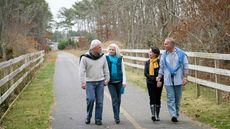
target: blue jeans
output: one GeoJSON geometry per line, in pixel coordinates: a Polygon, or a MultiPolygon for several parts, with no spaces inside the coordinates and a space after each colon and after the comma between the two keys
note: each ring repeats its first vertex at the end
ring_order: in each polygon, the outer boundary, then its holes
{"type": "Polygon", "coordinates": [[[104,94],[104,81],[96,81],[94,82],[87,82],[86,85],[86,93],[87,99],[86,97],[87,105],[87,119],[91,119],[94,105],[95,100],[96,101],[95,114],[95,121],[101,121],[102,119],[103,104],[104,94]]]}
{"type": "Polygon", "coordinates": [[[121,89],[122,83],[120,82],[116,83],[109,83],[108,86],[109,91],[111,96],[112,102],[113,111],[114,115],[114,119],[116,120],[120,120],[119,113],[120,115],[120,111],[121,97],[121,89]]]}
{"type": "Polygon", "coordinates": [[[173,117],[177,117],[178,119],[179,115],[180,101],[181,100],[182,92],[182,85],[173,85],[175,86],[170,85],[169,86],[165,86],[167,93],[167,104],[169,112],[172,118],[173,117]]]}

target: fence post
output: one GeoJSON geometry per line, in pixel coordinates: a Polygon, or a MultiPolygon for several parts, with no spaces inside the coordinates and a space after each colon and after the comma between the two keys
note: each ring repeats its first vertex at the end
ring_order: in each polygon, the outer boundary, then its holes
{"type": "MultiPolygon", "coordinates": [[[[198,98],[200,95],[200,85],[196,83],[196,97],[198,98]]],[[[194,61],[195,65],[199,65],[199,61],[195,56],[194,61]]],[[[195,78],[198,78],[197,71],[195,69],[195,78]]]]}
{"type": "MultiPolygon", "coordinates": [[[[215,90],[216,94],[216,103],[219,104],[220,104],[221,93],[220,90],[217,89],[215,90]]],[[[219,68],[219,61],[218,60],[214,60],[215,68],[219,68]]],[[[218,76],[219,75],[215,74],[215,82],[218,83],[218,76]]]]}
{"type": "MultiPolygon", "coordinates": [[[[10,68],[9,72],[10,70],[9,74],[11,74],[13,72],[14,68],[13,67],[13,62],[12,64],[11,62],[9,68],[10,68]]],[[[9,76],[9,78],[11,78],[10,81],[10,88],[14,83],[14,79],[12,78],[9,76]]]]}

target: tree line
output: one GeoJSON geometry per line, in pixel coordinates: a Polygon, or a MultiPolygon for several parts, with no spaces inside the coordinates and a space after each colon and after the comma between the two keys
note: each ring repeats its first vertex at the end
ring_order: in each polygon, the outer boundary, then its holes
{"type": "Polygon", "coordinates": [[[230,5],[229,0],[81,0],[83,1],[77,2],[70,8],[62,8],[60,11],[60,17],[62,20],[58,25],[67,27],[71,30],[73,25],[77,25],[79,30],[86,30],[92,33],[96,33],[99,39],[104,41],[112,39],[118,40],[124,42],[127,48],[147,48],[152,45],[161,47],[164,39],[169,36],[173,37],[177,40],[177,45],[188,51],[216,52],[223,53],[229,53],[230,49],[230,5]]]}
{"type": "Polygon", "coordinates": [[[50,34],[47,30],[49,28],[48,24],[52,17],[52,15],[50,11],[49,10],[47,2],[44,0],[0,0],[0,60],[6,60],[14,57],[19,55],[34,51],[40,49],[44,49],[43,47],[46,42],[46,38],[48,38],[50,34]]]}

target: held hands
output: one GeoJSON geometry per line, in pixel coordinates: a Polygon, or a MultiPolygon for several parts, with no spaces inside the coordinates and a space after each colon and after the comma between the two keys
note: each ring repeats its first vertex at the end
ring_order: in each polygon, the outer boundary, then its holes
{"type": "Polygon", "coordinates": [[[157,83],[157,87],[160,88],[162,86],[162,82],[158,81],[157,83]]]}
{"type": "Polygon", "coordinates": [[[158,76],[157,78],[156,76],[156,81],[159,82],[160,82],[161,78],[158,76]]]}
{"type": "Polygon", "coordinates": [[[156,78],[157,84],[157,86],[158,88],[162,86],[161,78],[159,77],[156,78]]]}

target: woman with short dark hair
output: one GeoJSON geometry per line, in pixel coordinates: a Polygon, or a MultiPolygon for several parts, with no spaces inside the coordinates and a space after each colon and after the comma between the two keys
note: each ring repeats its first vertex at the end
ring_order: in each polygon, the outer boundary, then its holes
{"type": "Polygon", "coordinates": [[[159,116],[161,104],[161,98],[162,88],[163,82],[161,85],[157,86],[157,82],[156,79],[158,75],[159,67],[159,58],[158,58],[160,54],[160,50],[156,47],[152,47],[149,51],[149,60],[145,62],[144,73],[144,74],[146,78],[147,87],[150,101],[150,107],[152,115],[152,120],[155,121],[160,121],[159,116]]]}

